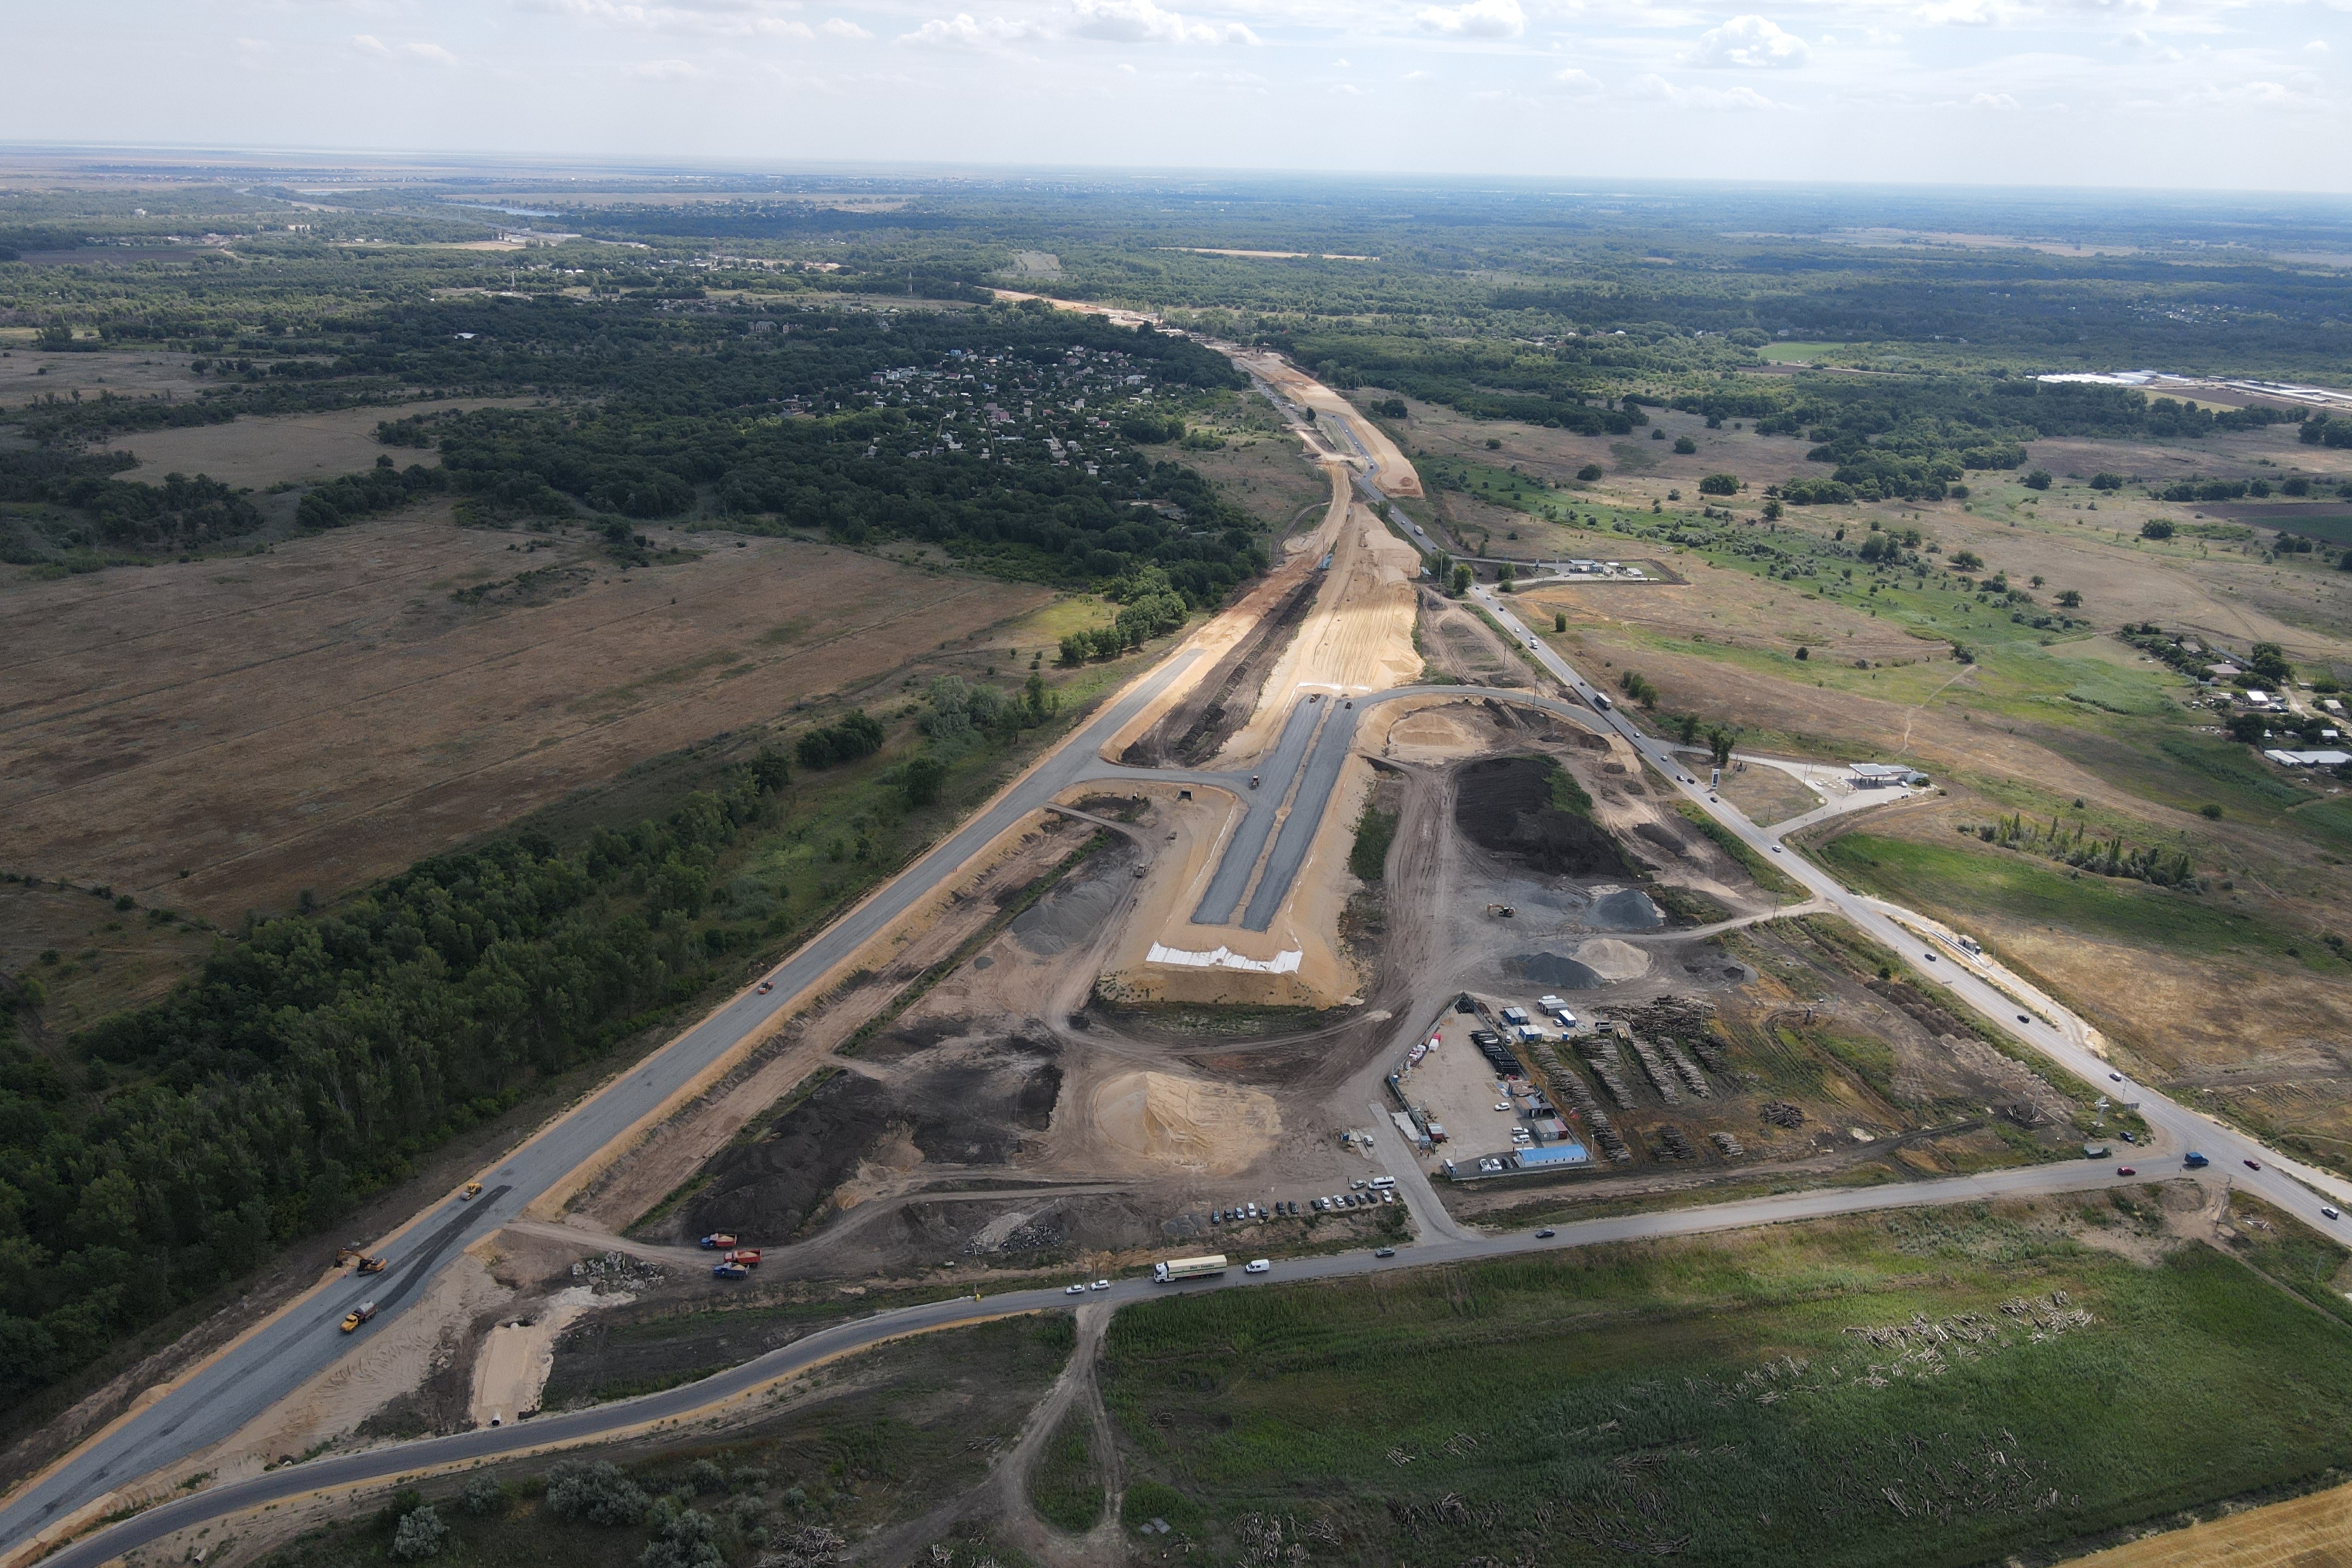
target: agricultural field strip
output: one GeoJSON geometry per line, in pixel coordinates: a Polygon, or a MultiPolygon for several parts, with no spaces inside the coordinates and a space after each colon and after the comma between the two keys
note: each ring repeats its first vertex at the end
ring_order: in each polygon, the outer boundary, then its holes
{"type": "MultiPolygon", "coordinates": [[[[1593,711],[1657,768],[1687,800],[1862,930],[1901,957],[1910,968],[1952,992],[2006,1033],[2094,1085],[2107,1082],[2108,1062],[2089,1046],[2089,1027],[2066,1009],[2047,1005],[2048,1018],[2020,1022],[2014,1000],[1990,981],[1923,950],[1910,925],[1934,926],[1914,913],[1858,894],[1720,800],[1683,770],[1673,744],[1643,735],[1621,711],[1593,711]]],[[[2172,1155],[2197,1149],[2234,1168],[2231,1176],[2271,1203],[2324,1229],[2316,1192],[2352,1204],[2352,1183],[2293,1161],[2240,1132],[2137,1083],[2123,1083],[2116,1092],[2137,1097],[2143,1118],[2158,1138],[2157,1148],[2172,1155]]],[[[1492,590],[1481,585],[1473,591],[1492,614],[1513,630],[1549,672],[1588,703],[1600,693],[1517,618],[1492,590]]]]}
{"type": "MultiPolygon", "coordinates": [[[[597,1441],[666,1424],[673,1428],[834,1358],[894,1339],[1016,1314],[1060,1310],[1067,1303],[1060,1287],[1049,1287],[990,1297],[963,1297],[894,1310],[824,1330],[713,1376],[649,1396],[538,1418],[530,1423],[392,1445],[352,1455],[318,1459],[160,1504],[41,1559],[54,1568],[92,1568],[173,1532],[298,1497],[420,1476],[428,1472],[597,1441]]],[[[1879,1187],[1786,1194],[1722,1205],[1562,1223],[1549,1240],[1525,1234],[1415,1245],[1385,1260],[1361,1251],[1285,1262],[1274,1280],[1292,1283],[1665,1237],[1688,1236],[1885,1209],[1987,1201],[2135,1184],[2105,1168],[2069,1163],[1879,1187]]],[[[1090,1299],[1090,1304],[1115,1307],[1160,1297],[1170,1289],[1129,1279],[1090,1299]]],[[[1184,1291],[1252,1288],[1257,1278],[1234,1275],[1174,1287],[1184,1291]]]]}
{"type": "MultiPolygon", "coordinates": [[[[582,638],[602,638],[625,624],[667,612],[667,606],[650,605],[572,630],[537,647],[508,647],[467,663],[358,694],[338,694],[331,702],[215,740],[193,751],[136,766],[178,765],[188,756],[242,743],[289,727],[304,724],[326,713],[343,711],[447,680],[465,676],[582,638]]],[[[114,695],[64,712],[28,722],[79,716],[110,706],[205,685],[269,664],[342,646],[344,640],[335,639],[230,668],[114,695]]],[[[845,639],[873,632],[917,612],[894,608],[815,643],[795,647],[774,663],[796,663],[845,639]]],[[[593,722],[573,733],[585,734],[600,727],[593,722]]],[[[965,591],[982,591],[977,584],[965,591]]],[[[936,609],[936,601],[922,608],[936,609]]]]}

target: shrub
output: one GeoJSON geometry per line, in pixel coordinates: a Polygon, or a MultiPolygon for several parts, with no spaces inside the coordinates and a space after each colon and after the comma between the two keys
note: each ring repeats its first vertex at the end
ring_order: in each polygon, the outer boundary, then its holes
{"type": "Polygon", "coordinates": [[[796,744],[796,756],[803,768],[823,768],[856,759],[878,750],[885,737],[881,725],[864,712],[854,712],[834,725],[820,727],[803,736],[796,744]]]}
{"type": "Polygon", "coordinates": [[[2089,483],[2091,489],[2101,491],[2119,491],[2125,483],[2123,476],[2110,472],[2103,472],[2094,475],[2089,483]]]}
{"type": "Polygon", "coordinates": [[[2142,524],[2139,536],[2147,539],[2158,541],[2171,538],[2175,536],[2176,527],[2171,521],[2161,519],[2150,519],[2142,524]]]}
{"type": "MultiPolygon", "coordinates": [[[[935,757],[926,754],[908,759],[901,771],[900,788],[909,808],[919,808],[929,805],[936,800],[948,772],[948,765],[935,757]]],[[[698,1490],[712,1490],[701,1486],[698,1476],[698,1490]]]]}
{"type": "Polygon", "coordinates": [[[2053,476],[2048,471],[2037,468],[2026,475],[2022,482],[2028,487],[2036,491],[2046,491],[2052,486],[2053,476]]]}
{"type": "Polygon", "coordinates": [[[415,1561],[438,1555],[449,1529],[431,1505],[422,1505],[404,1514],[398,1522],[389,1553],[394,1558],[403,1561],[415,1561]]]}
{"type": "Polygon", "coordinates": [[[1740,488],[1740,482],[1736,475],[1726,473],[1715,473],[1704,476],[1699,482],[1698,487],[1701,494],[1716,496],[1735,496],[1740,488]]]}
{"type": "Polygon", "coordinates": [[[557,1517],[607,1527],[635,1525],[644,1518],[650,1502],[646,1493],[613,1463],[573,1460],[557,1464],[549,1473],[545,1504],[557,1517]]]}
{"type": "Polygon", "coordinates": [[[459,1506],[468,1515],[478,1517],[489,1515],[502,1509],[506,1501],[505,1489],[497,1479],[486,1475],[478,1475],[469,1479],[460,1494],[459,1506]]]}
{"type": "Polygon", "coordinates": [[[715,1527],[709,1515],[686,1508],[666,1521],[639,1558],[639,1568],[724,1568],[726,1559],[715,1543],[715,1527]]]}
{"type": "Polygon", "coordinates": [[[1598,480],[1603,476],[1603,470],[1601,465],[1595,463],[1583,465],[1577,473],[1577,478],[1585,481],[1598,480]]]}

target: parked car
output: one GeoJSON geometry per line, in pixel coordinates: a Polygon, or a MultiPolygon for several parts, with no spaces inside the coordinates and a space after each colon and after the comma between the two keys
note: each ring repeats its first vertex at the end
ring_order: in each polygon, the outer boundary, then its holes
{"type": "Polygon", "coordinates": [[[1097,1279],[1091,1288],[1096,1291],[1106,1291],[1111,1288],[1111,1281],[1107,1279],[1097,1279]]]}
{"type": "Polygon", "coordinates": [[[1075,1283],[1066,1287],[1065,1295],[1083,1295],[1087,1293],[1088,1286],[1084,1283],[1075,1283]]]}

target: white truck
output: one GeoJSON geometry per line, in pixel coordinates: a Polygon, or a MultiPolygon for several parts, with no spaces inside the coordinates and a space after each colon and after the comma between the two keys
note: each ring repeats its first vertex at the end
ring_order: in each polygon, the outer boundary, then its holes
{"type": "Polygon", "coordinates": [[[1223,1254],[1171,1260],[1154,1264],[1152,1277],[1156,1283],[1171,1283],[1192,1279],[1213,1277],[1223,1274],[1228,1270],[1228,1261],[1223,1254]]]}

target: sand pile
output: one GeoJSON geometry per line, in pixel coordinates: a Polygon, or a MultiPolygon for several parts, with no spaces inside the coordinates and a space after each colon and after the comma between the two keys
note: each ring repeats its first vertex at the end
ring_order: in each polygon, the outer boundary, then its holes
{"type": "Polygon", "coordinates": [[[1093,1095],[1093,1120],[1104,1139],[1130,1157],[1201,1174],[1225,1175],[1248,1167],[1265,1153],[1282,1127],[1275,1101],[1265,1092],[1147,1071],[1122,1073],[1105,1082],[1093,1095]]]}
{"type": "Polygon", "coordinates": [[[551,1371],[554,1343],[564,1329],[590,1310],[624,1304],[635,1299],[629,1292],[615,1292],[599,1297],[589,1286],[573,1286],[556,1293],[527,1322],[514,1320],[499,1323],[487,1334],[475,1364],[469,1413],[478,1428],[517,1420],[525,1410],[535,1410],[551,1371]]]}
{"type": "Polygon", "coordinates": [[[1384,753],[1391,758],[1416,763],[1441,763],[1477,755],[1490,743],[1475,734],[1454,716],[1432,708],[1411,713],[1389,727],[1384,753]]]}
{"type": "Polygon", "coordinates": [[[1636,978],[1647,973],[1651,966],[1651,957],[1646,950],[1615,938],[1601,937],[1588,940],[1577,947],[1573,955],[1576,960],[1612,982],[1636,978]]]}

